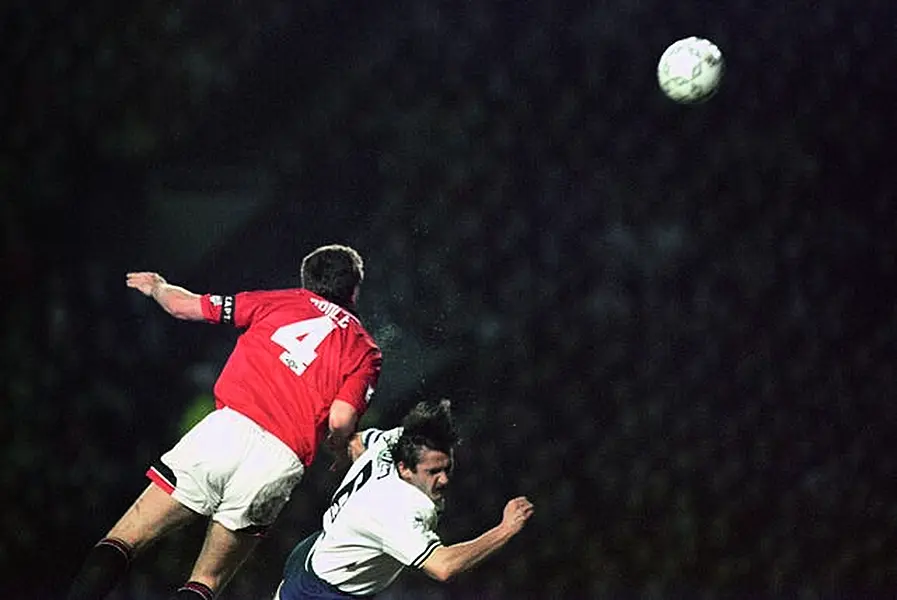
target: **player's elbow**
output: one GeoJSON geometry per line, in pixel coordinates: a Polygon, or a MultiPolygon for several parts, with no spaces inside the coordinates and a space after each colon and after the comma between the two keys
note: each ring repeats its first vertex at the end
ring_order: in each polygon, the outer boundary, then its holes
{"type": "Polygon", "coordinates": [[[423,567],[423,571],[432,579],[441,583],[445,583],[449,581],[454,577],[455,573],[444,564],[436,563],[434,564],[425,564],[423,567]]]}
{"type": "Polygon", "coordinates": [[[454,577],[456,573],[446,568],[436,569],[428,574],[435,580],[441,583],[447,583],[454,577]]]}
{"type": "Polygon", "coordinates": [[[449,558],[449,554],[445,547],[441,547],[436,549],[432,555],[422,564],[422,570],[431,578],[439,582],[444,583],[449,581],[461,571],[449,558]]]}
{"type": "Polygon", "coordinates": [[[358,414],[356,409],[347,402],[338,399],[333,402],[330,410],[329,419],[329,428],[332,433],[347,440],[355,431],[358,419],[358,414]]]}

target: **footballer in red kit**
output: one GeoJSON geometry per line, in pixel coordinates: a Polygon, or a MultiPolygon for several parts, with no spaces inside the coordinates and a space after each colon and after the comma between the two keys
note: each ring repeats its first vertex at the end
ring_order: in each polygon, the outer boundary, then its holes
{"type": "Polygon", "coordinates": [[[247,329],[239,338],[215,385],[214,391],[217,405],[229,407],[248,417],[276,436],[292,449],[306,466],[311,464],[320,441],[325,437],[331,400],[335,397],[347,402],[360,414],[364,413],[380,369],[380,351],[372,338],[353,314],[304,288],[276,291],[241,292],[233,296],[205,295],[201,297],[203,316],[207,322],[228,324],[247,329]]]}
{"type": "Polygon", "coordinates": [[[275,520],[322,444],[338,459],[349,460],[347,446],[377,384],[381,366],[381,351],[354,313],[364,272],[362,257],[351,247],[334,244],[317,248],[301,260],[301,287],[269,291],[246,291],[231,295],[198,294],[170,283],[154,272],[128,272],[126,285],[155,300],[166,312],[177,319],[230,325],[243,330],[214,387],[217,408],[195,425],[146,472],[151,482],[123,516],[91,550],[69,590],[67,600],[104,599],[126,573],[134,557],[156,539],[201,517],[209,520],[205,541],[187,582],[173,593],[172,599],[210,600],[219,594],[259,542],[259,537],[275,520]]]}

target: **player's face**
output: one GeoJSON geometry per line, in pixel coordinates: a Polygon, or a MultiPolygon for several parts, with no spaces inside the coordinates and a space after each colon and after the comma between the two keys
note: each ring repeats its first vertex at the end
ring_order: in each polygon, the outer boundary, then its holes
{"type": "Polygon", "coordinates": [[[443,500],[444,492],[449,483],[453,465],[453,459],[451,455],[443,452],[424,448],[421,453],[420,459],[415,470],[410,470],[400,463],[400,474],[402,478],[422,491],[432,500],[438,504],[443,500]]]}

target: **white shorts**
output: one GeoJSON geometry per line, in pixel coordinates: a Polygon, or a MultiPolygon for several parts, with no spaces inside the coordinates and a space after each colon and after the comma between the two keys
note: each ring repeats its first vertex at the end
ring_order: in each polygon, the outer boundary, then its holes
{"type": "Polygon", "coordinates": [[[147,476],[180,503],[198,513],[209,516],[231,531],[250,530],[263,530],[273,523],[304,474],[304,466],[292,450],[280,440],[250,419],[229,408],[222,408],[211,413],[190,430],[172,449],[161,456],[161,465],[150,467],[147,476]]]}

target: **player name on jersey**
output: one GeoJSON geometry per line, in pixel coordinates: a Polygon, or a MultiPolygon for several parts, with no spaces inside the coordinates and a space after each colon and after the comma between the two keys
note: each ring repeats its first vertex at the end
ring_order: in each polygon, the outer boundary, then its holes
{"type": "Polygon", "coordinates": [[[329,317],[341,328],[346,328],[353,318],[353,315],[334,303],[318,298],[312,297],[309,301],[315,306],[325,315],[329,317]]]}

